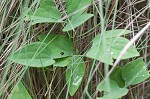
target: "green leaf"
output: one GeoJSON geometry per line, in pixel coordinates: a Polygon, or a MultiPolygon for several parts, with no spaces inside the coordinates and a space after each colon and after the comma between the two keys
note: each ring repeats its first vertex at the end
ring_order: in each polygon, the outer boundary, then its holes
{"type": "Polygon", "coordinates": [[[92,46],[90,50],[86,53],[86,57],[87,57],[98,60],[107,64],[113,65],[113,61],[112,56],[109,51],[109,53],[108,54],[108,50],[107,46],[99,45],[101,46],[92,46]]]}
{"type": "Polygon", "coordinates": [[[124,35],[131,33],[131,31],[130,30],[118,29],[113,29],[115,30],[110,30],[106,31],[103,33],[103,37],[108,38],[118,37],[124,35]]]}
{"type": "Polygon", "coordinates": [[[63,22],[61,20],[57,19],[53,19],[48,16],[42,16],[45,15],[49,15],[46,13],[49,13],[43,10],[42,12],[42,9],[36,9],[38,10],[34,13],[30,12],[29,13],[25,18],[26,21],[32,21],[30,23],[33,25],[39,23],[46,23],[50,22],[54,23],[58,22],[57,23],[63,22]]]}
{"type": "Polygon", "coordinates": [[[40,7],[38,8],[33,12],[30,11],[26,16],[25,19],[27,21],[31,21],[31,24],[41,23],[50,22],[61,22],[60,17],[61,17],[61,13],[59,11],[56,7],[55,2],[54,4],[53,0],[42,0],[40,3],[40,7]]]}
{"type": "MultiPolygon", "coordinates": [[[[118,37],[120,38],[117,38],[117,41],[115,38],[109,39],[107,39],[107,43],[106,41],[107,45],[111,46],[111,53],[113,53],[112,56],[114,59],[117,59],[120,53],[125,46],[129,41],[128,39],[122,37],[118,37]]],[[[134,46],[132,45],[125,54],[122,58],[122,59],[126,59],[131,58],[137,56],[139,56],[139,54],[134,46]]]]}
{"type": "Polygon", "coordinates": [[[120,88],[116,82],[112,80],[106,80],[101,82],[100,82],[97,87],[97,90],[101,92],[104,91],[105,93],[103,97],[97,98],[98,99],[116,99],[120,98],[128,93],[128,89],[124,87],[125,88],[120,88]]]}
{"type": "Polygon", "coordinates": [[[116,81],[119,86],[120,88],[121,86],[121,88],[125,86],[125,81],[123,79],[121,73],[122,75],[122,68],[118,66],[119,67],[116,67],[113,71],[110,76],[110,79],[115,81],[115,83],[116,81]]]}
{"type": "MultiPolygon", "coordinates": [[[[100,36],[102,35],[98,35],[93,39],[93,43],[91,48],[87,53],[86,55],[87,57],[95,59],[105,63],[108,64],[112,65],[113,63],[113,59],[117,59],[125,45],[129,42],[129,40],[125,38],[121,37],[113,38],[115,37],[111,38],[110,39],[110,35],[106,37],[104,33],[104,37],[100,36]]],[[[134,46],[132,45],[128,50],[125,55],[124,55],[122,59],[126,59],[131,58],[137,56],[139,56],[139,54],[134,46]]],[[[124,33],[125,34],[128,32],[124,33]]]]}
{"type": "Polygon", "coordinates": [[[51,54],[51,50],[48,46],[47,48],[47,44],[40,42],[35,42],[37,43],[32,43],[25,46],[14,53],[10,58],[12,61],[20,64],[29,66],[34,67],[42,67],[51,65],[55,63],[55,62],[52,58],[51,56],[52,52],[51,54]]]}
{"type": "MultiPolygon", "coordinates": [[[[44,10],[48,12],[50,17],[54,19],[59,19],[61,15],[60,11],[56,8],[56,6],[54,2],[54,0],[42,0],[40,4],[40,8],[46,9],[44,10]]],[[[47,14],[47,16],[48,16],[48,15],[47,14]]]]}
{"type": "Polygon", "coordinates": [[[75,13],[73,16],[72,15],[70,19],[72,18],[76,18],[79,17],[81,14],[83,14],[83,12],[85,11],[87,7],[92,3],[92,0],[67,0],[67,9],[66,10],[68,15],[70,14],[75,13]],[[83,9],[81,10],[81,9],[83,9]],[[76,13],[75,12],[76,12],[76,13]]]}
{"type": "Polygon", "coordinates": [[[63,29],[64,32],[67,31],[71,30],[79,26],[85,22],[94,15],[90,14],[83,14],[78,17],[74,19],[71,19],[70,22],[67,23],[67,24],[63,29]]]}
{"type": "Polygon", "coordinates": [[[63,30],[64,32],[67,31],[71,30],[79,26],[85,22],[94,15],[90,14],[85,14],[84,12],[89,5],[91,4],[92,0],[67,0],[67,9],[66,9],[68,16],[69,14],[73,14],[73,15],[69,17],[69,21],[67,21],[67,25],[65,26],[63,30]]]}
{"type": "Polygon", "coordinates": [[[48,44],[48,45],[51,49],[51,57],[55,59],[57,58],[61,58],[69,56],[72,56],[73,54],[73,46],[72,41],[68,38],[62,35],[56,34],[48,34],[50,35],[45,34],[41,34],[40,36],[39,34],[39,40],[48,44]]]}
{"type": "Polygon", "coordinates": [[[66,8],[67,14],[70,14],[74,12],[78,9],[78,7],[81,2],[81,0],[67,0],[66,4],[67,2],[67,10],[66,8]]]}
{"type": "Polygon", "coordinates": [[[150,74],[149,76],[149,71],[147,69],[146,65],[142,59],[140,58],[138,59],[137,59],[125,65],[122,70],[122,76],[127,85],[127,86],[132,85],[134,85],[142,82],[148,78],[149,78],[150,74]]]}
{"type": "Polygon", "coordinates": [[[69,65],[70,61],[70,57],[65,57],[63,58],[55,59],[55,64],[54,62],[53,66],[58,67],[64,67],[69,65]]]}
{"type": "Polygon", "coordinates": [[[73,96],[79,87],[81,83],[85,73],[85,64],[81,57],[77,56],[73,56],[71,59],[71,61],[69,65],[68,66],[66,73],[66,80],[68,87],[69,92],[71,96],[73,96]]]}
{"type": "Polygon", "coordinates": [[[12,91],[8,97],[8,99],[32,99],[25,87],[22,83],[23,82],[20,82],[16,85],[15,85],[12,91]]]}

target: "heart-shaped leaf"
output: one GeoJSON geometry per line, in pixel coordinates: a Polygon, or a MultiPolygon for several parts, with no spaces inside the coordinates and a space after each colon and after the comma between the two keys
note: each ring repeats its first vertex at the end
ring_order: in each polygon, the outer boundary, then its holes
{"type": "Polygon", "coordinates": [[[61,15],[60,11],[56,8],[56,6],[54,2],[54,0],[41,0],[40,7],[41,8],[45,9],[45,12],[46,10],[49,14],[46,16],[50,15],[49,16],[54,19],[59,19],[61,15]]]}
{"type": "Polygon", "coordinates": [[[48,34],[50,35],[45,34],[41,34],[39,37],[39,40],[42,42],[44,42],[48,44],[48,45],[51,49],[51,57],[55,59],[57,58],[61,58],[69,56],[72,56],[73,54],[73,45],[71,40],[66,37],[62,35],[56,34],[48,34]]]}
{"type": "Polygon", "coordinates": [[[47,48],[47,44],[40,42],[35,42],[37,43],[32,43],[27,45],[20,49],[11,56],[10,59],[14,62],[24,65],[25,65],[33,67],[42,67],[51,65],[55,63],[55,62],[52,58],[51,56],[52,52],[51,54],[51,50],[48,46],[47,48]]]}
{"type": "Polygon", "coordinates": [[[125,65],[122,70],[122,76],[127,85],[127,86],[132,85],[134,85],[142,82],[148,78],[150,77],[149,71],[147,69],[146,65],[140,57],[139,59],[137,59],[125,65]]]}
{"type": "MultiPolygon", "coordinates": [[[[114,32],[114,37],[112,32],[112,35],[107,36],[106,37],[104,33],[103,35],[105,36],[100,35],[98,35],[93,39],[93,43],[91,48],[87,53],[86,55],[87,57],[95,59],[108,64],[112,65],[113,59],[117,59],[119,55],[124,47],[129,41],[128,39],[121,37],[114,38],[116,35],[117,34],[120,35],[117,33],[115,34],[114,32]]],[[[131,58],[137,56],[139,56],[139,54],[134,46],[132,45],[128,50],[125,55],[124,55],[122,59],[126,59],[131,58]]],[[[124,31],[124,34],[126,34],[129,32],[127,30],[126,33],[124,31]]],[[[107,35],[108,33],[106,32],[107,35]]]]}
{"type": "MultiPolygon", "coordinates": [[[[115,38],[107,39],[106,45],[109,46],[111,46],[111,49],[110,50],[112,51],[109,53],[113,55],[111,56],[115,59],[117,59],[120,53],[125,46],[129,41],[128,39],[122,37],[118,37],[120,38],[117,38],[117,41],[115,38]]],[[[125,54],[122,58],[122,59],[126,59],[131,58],[137,56],[139,56],[139,54],[134,46],[132,45],[125,54]]]]}
{"type": "Polygon", "coordinates": [[[81,83],[84,76],[85,70],[85,64],[81,57],[77,56],[73,56],[71,59],[71,61],[67,68],[66,75],[66,80],[68,87],[69,92],[71,96],[73,96],[79,87],[81,83]]]}
{"type": "Polygon", "coordinates": [[[104,91],[104,96],[99,98],[96,99],[116,99],[120,98],[128,93],[128,89],[124,87],[125,88],[120,88],[116,82],[112,80],[108,80],[107,78],[107,80],[100,82],[97,87],[97,90],[101,92],[104,91]]]}
{"type": "Polygon", "coordinates": [[[27,21],[31,21],[31,24],[41,23],[50,22],[61,22],[60,18],[61,16],[61,14],[58,9],[57,9],[55,4],[53,0],[41,0],[40,5],[40,7],[38,8],[33,12],[30,11],[26,16],[25,19],[27,21]]]}
{"type": "Polygon", "coordinates": [[[113,65],[113,61],[112,56],[110,53],[110,51],[109,51],[107,46],[99,45],[101,46],[92,46],[90,50],[86,53],[86,57],[87,57],[98,60],[107,64],[113,65]]]}
{"type": "Polygon", "coordinates": [[[94,15],[91,14],[84,14],[80,15],[80,16],[76,18],[72,18],[63,29],[63,31],[68,31],[73,29],[79,26],[85,22],[94,15]]]}
{"type": "Polygon", "coordinates": [[[73,18],[74,19],[78,17],[82,14],[83,14],[83,13],[86,9],[92,2],[92,0],[67,0],[67,9],[66,10],[68,15],[74,13],[76,14],[74,14],[70,17],[69,18],[69,19],[73,18]]]}
{"type": "Polygon", "coordinates": [[[8,99],[32,99],[25,87],[22,83],[23,82],[19,82],[17,85],[16,84],[8,97],[8,99]]]}

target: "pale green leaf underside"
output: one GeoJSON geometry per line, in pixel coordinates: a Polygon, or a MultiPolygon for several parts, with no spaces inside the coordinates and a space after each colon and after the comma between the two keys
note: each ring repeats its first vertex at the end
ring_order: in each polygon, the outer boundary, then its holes
{"type": "Polygon", "coordinates": [[[86,57],[87,57],[98,60],[107,64],[108,64],[112,65],[113,63],[112,55],[111,54],[107,52],[107,47],[105,46],[95,46],[91,47],[91,49],[87,52],[86,57]]]}
{"type": "MultiPolygon", "coordinates": [[[[111,38],[107,36],[106,37],[104,33],[103,36],[103,38],[101,35],[97,35],[93,40],[93,43],[91,48],[87,53],[86,55],[87,57],[95,59],[105,63],[108,64],[112,65],[113,63],[113,59],[117,59],[119,55],[124,47],[129,41],[128,39],[122,37],[118,37],[116,38],[114,37],[118,35],[111,36],[113,35],[110,36],[114,38],[111,38]]],[[[137,56],[139,56],[139,54],[134,46],[132,45],[125,54],[122,59],[126,59],[131,58],[137,56]]],[[[126,33],[128,32],[124,33],[124,34],[128,34],[126,33]]]]}
{"type": "Polygon", "coordinates": [[[134,85],[142,82],[148,78],[149,78],[150,74],[149,76],[149,71],[147,69],[146,65],[142,59],[140,58],[138,59],[137,59],[129,63],[123,67],[122,72],[122,76],[124,80],[127,84],[127,86],[132,85],[134,85]]]}
{"type": "Polygon", "coordinates": [[[51,50],[48,46],[47,48],[47,44],[41,42],[37,42],[35,43],[29,44],[24,47],[20,49],[11,56],[10,59],[14,62],[24,65],[34,67],[42,67],[51,65],[56,62],[52,59],[51,54],[51,50]]]}
{"type": "Polygon", "coordinates": [[[23,82],[19,82],[17,86],[16,84],[12,91],[8,97],[8,99],[32,99],[25,87],[22,83],[23,82]]]}
{"type": "Polygon", "coordinates": [[[116,99],[120,98],[128,93],[128,89],[124,87],[125,88],[120,88],[116,82],[112,80],[107,80],[100,82],[97,87],[97,90],[101,92],[103,91],[107,93],[102,97],[98,98],[96,99],[116,99]]]}
{"type": "MultiPolygon", "coordinates": [[[[108,38],[106,43],[108,43],[105,45],[110,46],[111,46],[110,52],[111,50],[110,54],[111,53],[113,58],[116,59],[117,59],[120,53],[125,46],[129,41],[128,39],[122,37],[118,37],[120,38],[117,38],[117,41],[115,38],[109,39],[108,38]]],[[[123,57],[122,59],[126,59],[131,58],[137,56],[139,56],[139,54],[134,46],[132,45],[127,51],[123,57]]]]}
{"type": "Polygon", "coordinates": [[[73,96],[79,87],[81,83],[84,76],[85,70],[85,64],[83,60],[83,59],[78,56],[73,56],[71,59],[71,61],[67,68],[66,75],[66,80],[68,87],[70,95],[73,96]]]}
{"type": "Polygon", "coordinates": [[[70,22],[66,23],[68,24],[63,28],[63,31],[68,31],[73,29],[79,26],[85,22],[94,15],[90,14],[82,14],[82,15],[74,19],[71,19],[70,22]]]}

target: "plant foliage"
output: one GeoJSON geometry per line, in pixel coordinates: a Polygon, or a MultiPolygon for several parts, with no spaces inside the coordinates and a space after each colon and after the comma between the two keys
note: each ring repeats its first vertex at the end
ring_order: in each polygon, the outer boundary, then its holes
{"type": "Polygon", "coordinates": [[[25,87],[22,82],[20,82],[16,85],[15,86],[8,97],[8,99],[32,99],[25,87]]]}
{"type": "MultiPolygon", "coordinates": [[[[124,47],[129,41],[129,40],[123,37],[116,37],[119,35],[123,35],[129,33],[129,30],[124,30],[118,29],[120,30],[105,31],[107,32],[101,33],[102,34],[96,36],[93,40],[93,43],[91,48],[87,53],[86,55],[87,57],[95,59],[105,63],[108,64],[112,65],[113,63],[113,59],[117,59],[119,55],[124,47]],[[110,35],[107,34],[111,33],[110,34],[110,35]]],[[[128,50],[125,55],[124,55],[122,59],[126,59],[131,58],[137,56],[139,56],[139,54],[134,46],[132,45],[128,50]]]]}

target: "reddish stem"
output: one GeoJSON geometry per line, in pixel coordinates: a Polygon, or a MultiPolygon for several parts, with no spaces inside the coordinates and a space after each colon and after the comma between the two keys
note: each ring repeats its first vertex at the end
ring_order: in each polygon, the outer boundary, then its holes
{"type": "Polygon", "coordinates": [[[86,58],[86,63],[85,61],[86,67],[87,68],[88,68],[90,64],[90,58],[86,58]]]}
{"type": "Polygon", "coordinates": [[[106,19],[108,19],[111,13],[112,12],[116,2],[116,0],[114,0],[112,3],[111,7],[106,17],[106,19]]]}

